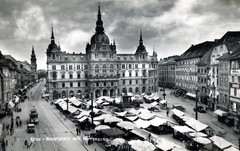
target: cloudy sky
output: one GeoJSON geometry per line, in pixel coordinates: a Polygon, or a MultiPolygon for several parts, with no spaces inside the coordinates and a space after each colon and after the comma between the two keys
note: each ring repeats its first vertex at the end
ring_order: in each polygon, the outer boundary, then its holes
{"type": "Polygon", "coordinates": [[[86,44],[94,33],[97,18],[98,2],[100,2],[101,7],[102,19],[104,24],[105,32],[111,40],[115,39],[117,47],[117,53],[135,53],[137,47],[139,43],[139,31],[142,30],[143,36],[143,42],[149,54],[152,54],[153,48],[158,54],[158,58],[161,58],[173,55],[180,55],[185,51],[193,44],[197,44],[206,41],[212,41],[220,38],[228,31],[240,31],[240,1],[236,0],[101,0],[99,1],[91,0],[1,0],[0,5],[0,50],[4,55],[9,54],[13,56],[16,60],[30,62],[32,46],[34,46],[37,59],[38,69],[46,69],[46,48],[50,42],[51,32],[51,24],[53,24],[56,44],[60,44],[62,51],[80,53],[85,53],[85,48],[86,44]]]}

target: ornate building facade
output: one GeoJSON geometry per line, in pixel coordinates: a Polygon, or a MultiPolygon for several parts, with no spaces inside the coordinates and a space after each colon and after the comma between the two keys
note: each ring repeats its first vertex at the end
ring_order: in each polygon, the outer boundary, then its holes
{"type": "Polygon", "coordinates": [[[139,94],[149,91],[153,92],[157,91],[157,83],[158,78],[157,71],[157,66],[158,62],[157,58],[157,54],[154,50],[152,55],[150,56],[146,50],[145,46],[143,45],[142,32],[140,32],[139,46],[138,47],[134,54],[117,54],[115,41],[110,43],[108,36],[104,32],[103,22],[101,16],[100,6],[98,6],[98,14],[96,24],[95,32],[90,41],[86,46],[86,54],[78,53],[67,53],[61,50],[61,47],[56,45],[53,29],[52,30],[51,42],[47,49],[47,69],[48,75],[47,88],[54,100],[55,99],[61,97],[70,97],[75,96],[80,98],[85,97],[89,97],[90,93],[95,98],[101,96],[116,96],[126,92],[138,93],[139,94]]]}

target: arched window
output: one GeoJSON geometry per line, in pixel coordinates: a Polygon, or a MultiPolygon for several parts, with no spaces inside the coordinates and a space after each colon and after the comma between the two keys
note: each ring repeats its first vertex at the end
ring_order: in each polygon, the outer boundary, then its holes
{"type": "Polygon", "coordinates": [[[104,64],[102,68],[102,72],[105,73],[106,73],[106,65],[104,64]]]}
{"type": "Polygon", "coordinates": [[[112,63],[110,66],[110,72],[114,72],[114,67],[112,63]]]}
{"type": "Polygon", "coordinates": [[[129,91],[130,92],[132,93],[132,88],[130,86],[129,91]]]}
{"type": "Polygon", "coordinates": [[[96,65],[95,68],[95,73],[99,73],[99,65],[96,65]]]}
{"type": "Polygon", "coordinates": [[[135,93],[138,93],[139,92],[139,88],[137,86],[135,89],[135,93]]]}

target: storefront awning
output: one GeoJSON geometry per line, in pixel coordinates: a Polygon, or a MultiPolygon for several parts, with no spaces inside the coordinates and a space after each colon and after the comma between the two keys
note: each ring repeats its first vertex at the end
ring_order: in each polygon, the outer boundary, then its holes
{"type": "Polygon", "coordinates": [[[196,98],[196,95],[192,93],[186,93],[186,95],[191,97],[196,98]]]}
{"type": "Polygon", "coordinates": [[[226,116],[227,114],[228,113],[219,109],[218,109],[214,111],[214,113],[220,116],[226,116]]]}
{"type": "Polygon", "coordinates": [[[14,104],[11,99],[9,102],[9,104],[10,108],[14,108],[15,105],[14,104]]]}

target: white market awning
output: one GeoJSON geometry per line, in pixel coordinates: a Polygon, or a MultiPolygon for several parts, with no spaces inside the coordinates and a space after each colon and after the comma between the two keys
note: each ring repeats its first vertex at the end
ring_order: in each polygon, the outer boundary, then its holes
{"type": "Polygon", "coordinates": [[[158,102],[155,101],[150,104],[153,106],[153,107],[159,104],[158,103],[158,102]]]}
{"type": "Polygon", "coordinates": [[[196,98],[196,94],[190,93],[186,93],[186,95],[191,97],[196,98]]]}
{"type": "Polygon", "coordinates": [[[167,120],[159,117],[155,117],[155,118],[149,121],[151,125],[157,127],[161,125],[167,124],[167,120]]]}
{"type": "Polygon", "coordinates": [[[174,112],[172,113],[179,117],[183,116],[184,114],[185,116],[185,113],[179,110],[174,108],[173,110],[172,108],[171,112],[174,112]]]}
{"type": "Polygon", "coordinates": [[[189,119],[188,122],[187,120],[185,124],[189,126],[195,130],[198,131],[198,132],[203,130],[209,126],[205,124],[200,122],[197,120],[193,118],[189,119]]]}
{"type": "Polygon", "coordinates": [[[135,126],[138,126],[140,128],[146,128],[150,126],[150,125],[149,121],[141,120],[143,119],[139,119],[133,123],[137,125],[135,126]]]}
{"type": "Polygon", "coordinates": [[[14,104],[11,99],[9,102],[10,108],[14,108],[15,105],[14,104]]]}
{"type": "Polygon", "coordinates": [[[220,148],[220,149],[224,149],[230,147],[232,144],[224,139],[220,137],[215,135],[215,136],[210,137],[209,139],[213,141],[213,144],[220,148]]]}
{"type": "Polygon", "coordinates": [[[214,111],[214,113],[220,116],[226,116],[227,112],[223,111],[219,109],[218,109],[214,111]]]}

